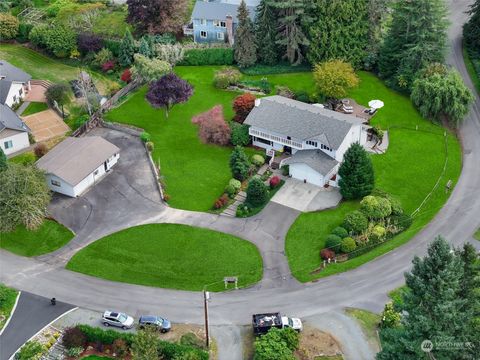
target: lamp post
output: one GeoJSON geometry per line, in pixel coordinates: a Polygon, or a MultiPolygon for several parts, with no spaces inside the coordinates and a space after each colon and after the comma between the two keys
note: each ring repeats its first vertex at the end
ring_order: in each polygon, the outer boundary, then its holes
{"type": "Polygon", "coordinates": [[[210,296],[209,292],[204,289],[203,291],[204,303],[204,308],[205,324],[206,340],[206,344],[207,350],[209,347],[209,334],[208,315],[208,302],[210,298],[210,296]]]}

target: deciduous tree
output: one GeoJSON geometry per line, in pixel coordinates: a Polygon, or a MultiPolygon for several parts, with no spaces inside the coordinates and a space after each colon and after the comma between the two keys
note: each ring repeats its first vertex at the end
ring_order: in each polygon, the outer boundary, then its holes
{"type": "Polygon", "coordinates": [[[245,1],[242,0],[238,9],[238,26],[236,30],[234,48],[234,54],[235,60],[241,68],[249,67],[255,64],[257,60],[255,37],[253,30],[253,26],[245,1]]]}
{"type": "Polygon", "coordinates": [[[349,90],[359,85],[359,80],[351,65],[341,60],[329,60],[316,65],[314,69],[314,77],[316,88],[318,93],[329,98],[338,99],[346,96],[349,90]]]}
{"type": "Polygon", "coordinates": [[[10,231],[14,229],[19,225],[23,225],[30,229],[37,229],[42,223],[46,214],[46,210],[51,198],[50,191],[45,180],[44,173],[32,165],[9,164],[8,168],[0,172],[0,206],[0,231],[10,231]]]}
{"type": "Polygon", "coordinates": [[[227,123],[225,121],[223,114],[223,107],[220,105],[216,105],[211,109],[206,112],[196,116],[192,117],[192,123],[199,125],[199,136],[203,143],[208,143],[222,145],[226,145],[229,143],[231,130],[227,123]]]}
{"type": "Polygon", "coordinates": [[[359,143],[353,143],[350,147],[344,154],[344,158],[340,166],[338,173],[340,177],[339,183],[341,195],[346,199],[358,199],[370,194],[374,187],[374,171],[370,156],[369,156],[364,148],[359,143]]]}
{"type": "Polygon", "coordinates": [[[0,39],[5,40],[14,39],[17,35],[19,27],[19,20],[14,16],[10,14],[6,13],[0,13],[0,39]]]}
{"type": "Polygon", "coordinates": [[[255,104],[255,100],[256,98],[253,94],[249,93],[245,93],[238,96],[234,99],[233,105],[233,109],[236,113],[234,120],[239,123],[243,124],[243,123],[250,112],[253,108],[255,104]]]}
{"type": "Polygon", "coordinates": [[[82,33],[78,35],[77,42],[79,51],[85,54],[89,52],[95,52],[95,53],[101,50],[103,46],[103,39],[99,36],[95,34],[86,33],[82,33]]]}
{"type": "Polygon", "coordinates": [[[158,80],[151,83],[146,98],[149,103],[154,107],[159,108],[164,108],[167,116],[172,107],[176,104],[186,102],[193,94],[193,87],[186,81],[178,77],[176,74],[171,73],[164,76],[158,80]]]}
{"type": "Polygon", "coordinates": [[[132,67],[132,71],[135,77],[139,78],[144,81],[149,82],[160,79],[163,76],[171,71],[171,67],[169,63],[163,61],[156,58],[150,59],[140,54],[134,54],[134,66],[132,67]]]}

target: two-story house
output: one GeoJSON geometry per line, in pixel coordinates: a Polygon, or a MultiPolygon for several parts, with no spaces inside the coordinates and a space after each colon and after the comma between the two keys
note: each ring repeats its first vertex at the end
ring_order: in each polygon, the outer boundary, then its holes
{"type": "Polygon", "coordinates": [[[27,91],[31,90],[31,83],[30,85],[31,76],[23,71],[4,60],[0,60],[0,104],[4,104],[10,107],[23,100],[27,91]]]}
{"type": "Polygon", "coordinates": [[[289,165],[289,173],[294,178],[320,186],[329,185],[336,185],[336,175],[344,154],[353,143],[357,142],[363,145],[367,142],[367,127],[361,123],[365,120],[345,114],[276,95],[256,100],[255,105],[244,123],[250,125],[249,130],[253,145],[266,149],[267,154],[273,154],[272,150],[292,155],[282,161],[281,165],[289,165]]]}
{"type": "MultiPolygon", "coordinates": [[[[192,24],[184,29],[185,34],[192,34],[195,43],[225,43],[234,44],[235,32],[238,24],[237,13],[237,9],[242,0],[197,0],[192,13],[192,24]]],[[[255,16],[255,9],[260,0],[245,0],[252,22],[255,16]]]]}
{"type": "Polygon", "coordinates": [[[30,146],[29,137],[30,130],[28,127],[19,117],[14,111],[4,104],[0,104],[0,147],[6,155],[11,154],[30,146]]]}

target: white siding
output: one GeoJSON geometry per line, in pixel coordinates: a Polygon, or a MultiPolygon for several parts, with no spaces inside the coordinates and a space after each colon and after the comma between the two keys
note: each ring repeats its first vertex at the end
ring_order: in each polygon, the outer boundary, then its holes
{"type": "Polygon", "coordinates": [[[62,179],[52,174],[46,174],[46,178],[47,184],[50,189],[55,192],[61,193],[68,196],[72,197],[76,197],[75,192],[73,187],[62,179]],[[52,184],[54,183],[58,184],[56,185],[52,184]]]}
{"type": "Polygon", "coordinates": [[[307,165],[302,163],[298,163],[294,164],[289,164],[289,171],[290,175],[294,178],[302,181],[306,180],[307,183],[313,184],[319,186],[323,186],[325,183],[324,177],[319,173],[307,165]]]}
{"type": "Polygon", "coordinates": [[[352,127],[350,131],[345,138],[335,153],[335,159],[340,162],[343,160],[343,155],[353,143],[358,142],[362,145],[366,143],[366,132],[361,125],[357,125],[352,127]]]}
{"type": "Polygon", "coordinates": [[[16,83],[12,82],[12,83],[5,101],[5,104],[10,107],[11,107],[16,103],[21,102],[19,101],[25,97],[25,91],[22,83],[16,83]]]}
{"type": "Polygon", "coordinates": [[[14,153],[23,149],[29,146],[30,146],[29,140],[27,132],[18,132],[17,134],[0,139],[0,146],[6,155],[8,155],[14,153]],[[5,143],[9,142],[10,141],[11,141],[13,146],[7,149],[5,143]]]}

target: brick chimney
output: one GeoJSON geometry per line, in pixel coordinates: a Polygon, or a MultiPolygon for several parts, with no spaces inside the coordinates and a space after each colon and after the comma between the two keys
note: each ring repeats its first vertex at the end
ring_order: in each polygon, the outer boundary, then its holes
{"type": "Polygon", "coordinates": [[[233,16],[229,15],[227,15],[226,18],[226,22],[227,38],[230,45],[233,46],[234,42],[233,27],[233,16]]]}

